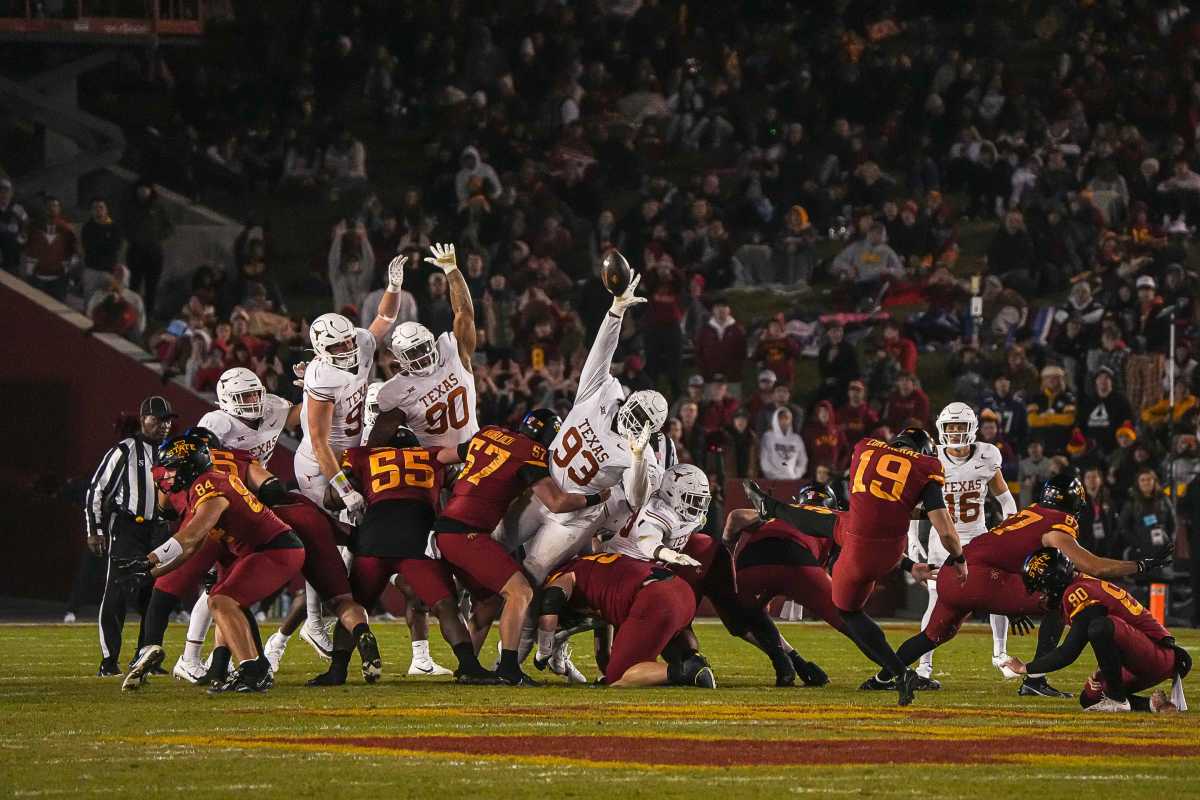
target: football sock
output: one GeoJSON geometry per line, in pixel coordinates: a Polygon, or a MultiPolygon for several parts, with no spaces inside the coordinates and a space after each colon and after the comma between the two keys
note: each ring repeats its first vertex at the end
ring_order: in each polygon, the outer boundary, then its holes
{"type": "Polygon", "coordinates": [[[536,655],[539,660],[545,660],[551,657],[554,647],[554,631],[546,631],[539,629],[537,637],[538,646],[536,655]]]}
{"type": "Polygon", "coordinates": [[[254,614],[249,608],[243,608],[242,610],[250,628],[256,646],[257,652],[261,655],[263,652],[263,645],[258,624],[254,614]]]}
{"type": "Polygon", "coordinates": [[[853,612],[842,612],[846,624],[856,643],[865,654],[896,676],[903,674],[907,665],[899,659],[888,643],[883,632],[873,620],[860,610],[853,612]]]}
{"type": "Polygon", "coordinates": [[[348,667],[350,662],[351,654],[351,650],[336,650],[332,653],[329,673],[344,680],[348,673],[348,667]]]}
{"type": "Polygon", "coordinates": [[[321,624],[322,616],[322,606],[320,596],[312,586],[306,582],[305,587],[305,598],[308,621],[314,624],[321,624]]]}
{"type": "Polygon", "coordinates": [[[142,639],[142,645],[162,645],[165,632],[169,622],[170,615],[178,603],[178,598],[172,595],[154,588],[147,607],[142,639]]]}
{"type": "Polygon", "coordinates": [[[428,640],[413,640],[412,645],[413,661],[421,661],[430,659],[430,648],[428,640]]]}
{"type": "MultiPolygon", "coordinates": [[[[897,657],[902,664],[907,665],[912,663],[921,657],[924,653],[930,652],[938,646],[930,640],[924,632],[922,632],[905,641],[896,652],[897,657]]],[[[885,680],[898,675],[887,668],[880,670],[880,677],[885,680]]]]}
{"type": "Polygon", "coordinates": [[[516,650],[502,649],[499,666],[499,671],[506,674],[514,674],[519,673],[520,669],[516,650]]]}
{"type": "Polygon", "coordinates": [[[453,646],[453,651],[458,661],[460,672],[467,673],[477,673],[485,671],[477,658],[470,640],[453,646]]]}
{"type": "Polygon", "coordinates": [[[356,645],[361,637],[365,634],[370,633],[370,628],[368,623],[359,623],[351,632],[352,641],[356,645]]]}
{"type": "Polygon", "coordinates": [[[1104,693],[1108,697],[1119,702],[1127,699],[1122,676],[1121,653],[1115,641],[1113,624],[1111,619],[1105,616],[1090,621],[1087,628],[1088,638],[1096,657],[1098,665],[1105,681],[1104,693]]]}
{"type": "Polygon", "coordinates": [[[186,639],[186,643],[183,655],[186,660],[200,660],[204,643],[211,620],[211,613],[208,607],[208,596],[206,592],[201,594],[193,607],[190,617],[186,639]]]}
{"type": "Polygon", "coordinates": [[[211,663],[208,674],[209,680],[223,680],[228,674],[231,658],[231,652],[227,646],[219,646],[213,649],[211,663]]]}
{"type": "Polygon", "coordinates": [[[1009,621],[1007,616],[998,614],[991,614],[989,619],[993,634],[993,657],[998,657],[1006,653],[1006,649],[1009,626],[1009,621]]]}
{"type": "Polygon", "coordinates": [[[266,674],[269,669],[269,664],[261,656],[250,660],[240,662],[238,666],[239,671],[246,680],[253,680],[261,678],[266,674]]]}

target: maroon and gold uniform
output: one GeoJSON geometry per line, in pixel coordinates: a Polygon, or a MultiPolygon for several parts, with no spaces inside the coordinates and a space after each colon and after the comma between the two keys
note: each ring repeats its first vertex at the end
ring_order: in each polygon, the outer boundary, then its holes
{"type": "Polygon", "coordinates": [[[1024,561],[1032,553],[1043,546],[1042,537],[1052,531],[1058,531],[1078,539],[1078,524],[1076,518],[1063,511],[1040,505],[1035,503],[1005,520],[999,525],[974,539],[963,549],[970,565],[985,565],[1011,574],[1020,575],[1024,561]]]}
{"type": "Polygon", "coordinates": [[[548,582],[563,574],[573,573],[575,582],[570,602],[575,608],[590,610],[617,628],[605,676],[610,685],[620,679],[630,667],[638,663],[656,660],[668,642],[691,622],[696,606],[694,593],[687,581],[675,577],[670,571],[655,563],[612,553],[601,553],[572,560],[550,576],[548,582]]]}
{"type": "MultiPolygon", "coordinates": [[[[1128,693],[1136,692],[1153,686],[1172,677],[1176,670],[1176,652],[1165,640],[1171,639],[1171,634],[1134,598],[1122,587],[1079,573],[1062,595],[1062,610],[1069,625],[1088,607],[1103,606],[1113,625],[1113,639],[1121,655],[1123,689],[1128,693]]],[[[1104,687],[1106,683],[1104,676],[1098,672],[1092,677],[1104,687]]],[[[1085,684],[1084,695],[1090,693],[1085,684]]]]}
{"type": "Polygon", "coordinates": [[[287,525],[248,490],[239,478],[210,469],[199,476],[188,489],[188,510],[193,514],[205,503],[222,496],[228,503],[211,534],[220,539],[235,559],[227,572],[211,590],[210,595],[226,594],[245,607],[272,594],[298,573],[304,561],[303,545],[287,525]]]}
{"type": "Polygon", "coordinates": [[[436,458],[441,448],[358,447],[345,450],[341,466],[351,471],[354,484],[360,487],[367,505],[363,521],[356,531],[353,543],[355,559],[351,567],[350,582],[356,601],[367,607],[373,606],[385,590],[392,575],[400,574],[424,603],[430,608],[454,593],[450,572],[444,563],[430,559],[425,554],[427,540],[435,519],[444,477],[444,467],[436,458]]]}
{"type": "Polygon", "coordinates": [[[289,492],[286,502],[275,505],[270,510],[275,514],[293,531],[303,544],[305,553],[301,571],[305,579],[322,598],[329,599],[351,594],[351,589],[344,562],[338,548],[336,527],[332,518],[308,498],[297,492],[289,492]]]}
{"type": "Polygon", "coordinates": [[[449,501],[434,525],[437,546],[443,559],[459,572],[473,590],[483,589],[497,593],[520,568],[508,552],[490,536],[512,503],[530,486],[549,476],[546,450],[542,445],[519,433],[497,426],[486,426],[458,448],[466,463],[455,484],[449,501]]]}
{"type": "Polygon", "coordinates": [[[832,595],[835,607],[842,611],[860,611],[869,599],[876,582],[896,567],[903,553],[912,509],[922,501],[927,511],[946,507],[941,492],[944,481],[942,466],[938,458],[892,447],[880,440],[867,437],[854,446],[850,470],[850,509],[838,518],[835,537],[842,550],[832,572],[832,595]]]}

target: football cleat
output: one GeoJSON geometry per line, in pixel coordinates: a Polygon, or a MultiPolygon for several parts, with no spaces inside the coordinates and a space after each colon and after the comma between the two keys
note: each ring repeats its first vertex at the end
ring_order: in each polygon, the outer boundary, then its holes
{"type": "Polygon", "coordinates": [[[859,688],[860,691],[893,691],[897,689],[896,681],[894,677],[885,680],[881,679],[877,673],[862,683],[859,688]]]}
{"type": "Polygon", "coordinates": [[[513,674],[497,673],[498,680],[501,685],[513,687],[539,687],[544,684],[531,678],[520,670],[513,674]]]}
{"type": "Polygon", "coordinates": [[[743,487],[748,500],[753,508],[760,518],[767,519],[772,516],[768,508],[769,503],[772,499],[768,493],[764,490],[753,480],[743,480],[743,487]]]}
{"type": "Polygon", "coordinates": [[[208,671],[204,663],[196,659],[186,659],[181,655],[177,660],[172,671],[172,675],[178,680],[182,680],[192,684],[197,684],[203,681],[208,671]]]}
{"type": "Polygon", "coordinates": [[[564,641],[557,646],[550,657],[548,666],[553,673],[566,678],[568,683],[577,684],[588,684],[588,679],[571,661],[572,650],[564,641]]]}
{"type": "Polygon", "coordinates": [[[231,669],[224,678],[215,678],[210,681],[206,691],[210,695],[233,691],[240,678],[239,671],[235,669],[231,669]]]}
{"type": "Polygon", "coordinates": [[[716,679],[707,659],[700,653],[694,651],[681,662],[674,662],[668,665],[668,680],[671,685],[682,686],[693,686],[703,688],[716,688],[716,679]]]}
{"type": "Polygon", "coordinates": [[[133,662],[121,685],[122,691],[129,691],[139,689],[146,681],[148,675],[161,664],[165,657],[164,649],[158,645],[147,645],[142,648],[133,662]]]}
{"type": "Polygon", "coordinates": [[[804,660],[799,654],[794,651],[788,655],[798,675],[806,687],[822,687],[829,684],[830,680],[826,672],[814,662],[804,660]]]}
{"type": "Polygon", "coordinates": [[[940,690],[942,686],[939,681],[930,677],[922,676],[918,674],[915,688],[919,691],[935,691],[940,690]]]}
{"type": "Polygon", "coordinates": [[[319,623],[309,618],[301,627],[299,633],[301,639],[310,645],[321,659],[329,662],[332,657],[333,645],[328,630],[323,623],[319,623]]]}
{"type": "Polygon", "coordinates": [[[1022,683],[1018,690],[1018,696],[1038,696],[1067,699],[1072,698],[1073,694],[1060,691],[1050,685],[1044,676],[1035,678],[1027,676],[1022,683]]]}
{"type": "Polygon", "coordinates": [[[367,631],[359,639],[357,646],[362,662],[361,667],[363,678],[369,684],[377,683],[383,675],[383,665],[377,641],[373,633],[367,631]]]}
{"type": "Polygon", "coordinates": [[[331,669],[307,681],[305,685],[309,687],[340,686],[345,684],[347,679],[345,674],[337,674],[331,669]]]}
{"type": "Polygon", "coordinates": [[[455,670],[454,676],[457,683],[465,685],[497,685],[501,683],[499,676],[494,672],[481,669],[478,671],[465,672],[461,670],[455,670]]]}
{"type": "Polygon", "coordinates": [[[914,670],[909,669],[895,682],[898,693],[898,705],[902,707],[908,706],[913,702],[920,678],[914,670]]]}
{"type": "Polygon", "coordinates": [[[264,645],[263,652],[265,656],[270,664],[271,672],[275,673],[278,669],[287,647],[290,638],[278,631],[269,637],[264,645]]]}
{"type": "Polygon", "coordinates": [[[408,676],[422,676],[426,677],[435,676],[452,675],[453,671],[439,665],[430,657],[414,658],[407,672],[408,676]]]}
{"type": "Polygon", "coordinates": [[[97,672],[97,677],[114,677],[122,675],[122,673],[119,668],[114,662],[108,661],[102,661],[97,672]]]}
{"type": "Polygon", "coordinates": [[[1098,701],[1086,707],[1085,711],[1108,712],[1128,712],[1132,710],[1129,700],[1118,701],[1108,697],[1103,694],[1098,701]]]}

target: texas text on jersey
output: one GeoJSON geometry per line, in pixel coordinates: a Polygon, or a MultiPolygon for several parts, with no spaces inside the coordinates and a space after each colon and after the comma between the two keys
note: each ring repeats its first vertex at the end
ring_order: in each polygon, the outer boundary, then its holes
{"type": "Polygon", "coordinates": [[[398,374],[383,384],[378,393],[379,412],[384,413],[399,408],[405,415],[405,424],[415,432],[423,446],[452,447],[467,441],[479,430],[476,412],[476,391],[474,377],[462,362],[457,341],[452,332],[447,332],[438,337],[435,345],[439,353],[438,366],[431,375],[398,374]]]}
{"type": "Polygon", "coordinates": [[[617,553],[637,559],[654,560],[658,547],[665,547],[675,551],[682,551],[695,530],[701,525],[702,521],[685,521],[675,511],[669,502],[657,496],[653,497],[629,520],[618,534],[607,541],[604,549],[611,553],[617,553]]]}
{"type": "Polygon", "coordinates": [[[944,474],[943,497],[961,541],[964,545],[971,540],[987,531],[984,505],[989,493],[988,484],[995,476],[1001,465],[1001,452],[991,443],[977,442],[969,446],[969,453],[964,459],[950,454],[946,446],[939,446],[938,455],[944,474]]]}
{"type": "Polygon", "coordinates": [[[267,393],[263,398],[262,417],[253,427],[237,417],[221,410],[209,411],[196,424],[213,432],[227,448],[248,453],[250,457],[265,463],[269,461],[287,421],[291,404],[283,398],[267,393]]]}

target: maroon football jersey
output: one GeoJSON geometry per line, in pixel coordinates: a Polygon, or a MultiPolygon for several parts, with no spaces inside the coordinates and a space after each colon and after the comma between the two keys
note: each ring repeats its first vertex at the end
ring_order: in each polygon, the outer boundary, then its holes
{"type": "Polygon", "coordinates": [[[435,527],[436,531],[491,532],[498,525],[512,503],[525,489],[549,475],[546,449],[532,439],[514,431],[493,425],[484,427],[459,449],[465,455],[465,466],[454,484],[451,496],[435,527]]]}
{"type": "Polygon", "coordinates": [[[248,490],[238,477],[225,475],[211,468],[197,478],[188,491],[189,510],[192,515],[204,503],[218,496],[225,498],[229,504],[218,520],[217,524],[210,536],[219,537],[233,554],[240,556],[270,542],[282,533],[288,532],[290,528],[248,490]]]}
{"type": "Polygon", "coordinates": [[[963,548],[969,565],[984,565],[1006,572],[1019,574],[1027,557],[1042,546],[1042,536],[1053,530],[1058,530],[1074,538],[1078,538],[1078,524],[1074,517],[1062,511],[1045,507],[1035,503],[1005,520],[999,525],[974,539],[963,548]]]}
{"type": "MultiPolygon", "coordinates": [[[[811,552],[817,563],[822,564],[826,561],[834,544],[833,539],[813,536],[802,532],[790,524],[777,518],[773,518],[743,533],[738,548],[738,552],[760,540],[771,538],[789,539],[795,541],[811,552]]],[[[820,510],[830,514],[841,516],[843,512],[812,506],[803,506],[811,510],[820,510]]]]}
{"type": "MultiPolygon", "coordinates": [[[[212,469],[229,476],[236,477],[244,481],[247,477],[250,463],[256,461],[247,451],[241,450],[233,451],[210,449],[212,469]]],[[[178,528],[182,528],[190,518],[191,510],[188,491],[167,492],[167,498],[170,505],[180,517],[178,528]]],[[[166,477],[167,472],[164,467],[156,466],[153,470],[156,485],[166,477]]]]}
{"type": "Polygon", "coordinates": [[[721,548],[720,544],[707,534],[699,533],[693,533],[689,538],[682,552],[700,562],[699,566],[694,567],[668,564],[667,568],[684,580],[698,593],[702,592],[701,586],[721,548]]]}
{"type": "Polygon", "coordinates": [[[1076,579],[1064,592],[1062,602],[1063,611],[1068,622],[1088,606],[1101,605],[1107,609],[1109,615],[1122,620],[1143,633],[1153,641],[1157,642],[1172,635],[1142,605],[1123,588],[1087,575],[1079,574],[1076,579]]]}
{"type": "Polygon", "coordinates": [[[435,459],[440,448],[413,447],[401,449],[390,447],[354,447],[343,452],[341,467],[351,469],[355,485],[360,488],[368,507],[378,502],[393,500],[413,500],[429,504],[436,509],[440,495],[444,473],[443,466],[435,459]]]}
{"type": "Polygon", "coordinates": [[[839,518],[838,527],[840,531],[864,538],[877,539],[894,539],[906,536],[911,514],[929,483],[934,482],[940,487],[945,481],[941,463],[938,458],[892,447],[879,439],[865,438],[855,445],[850,466],[850,509],[839,518]]]}
{"type": "Polygon", "coordinates": [[[574,573],[575,586],[572,596],[572,605],[577,608],[595,611],[606,621],[618,627],[625,621],[643,584],[655,573],[663,574],[665,570],[660,564],[613,553],[601,553],[574,559],[549,576],[547,584],[563,573],[574,573]]]}

